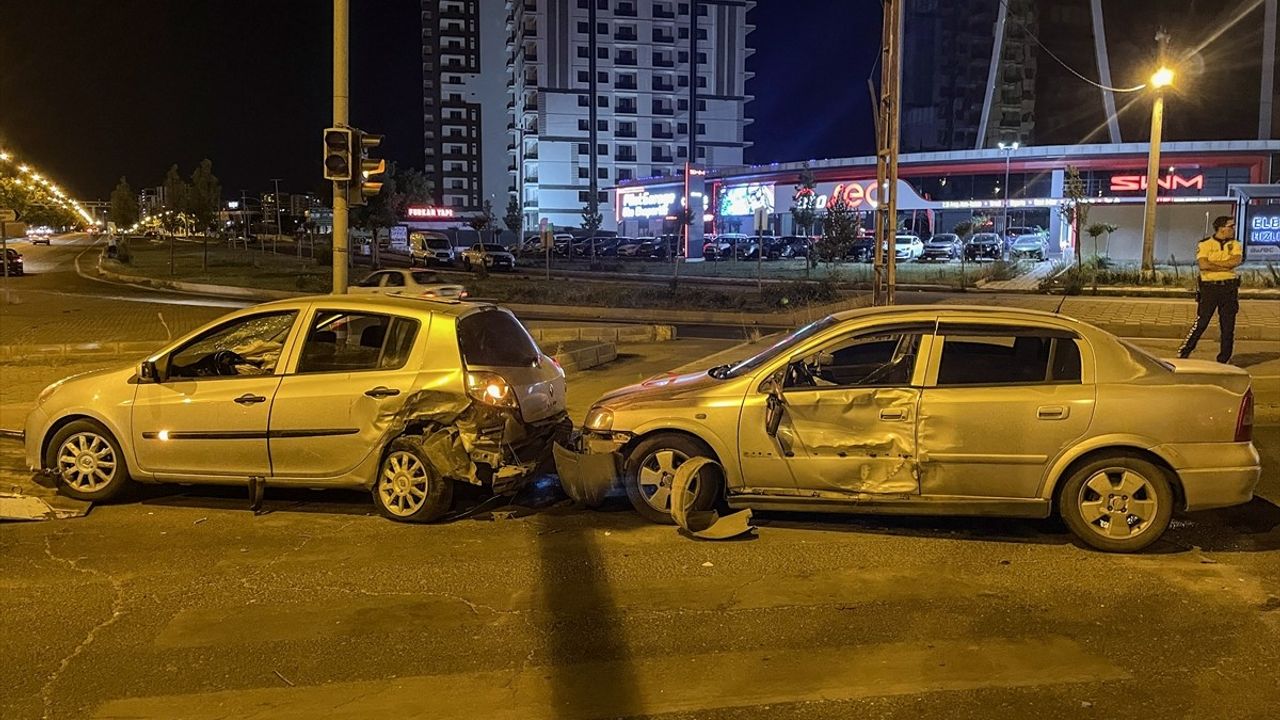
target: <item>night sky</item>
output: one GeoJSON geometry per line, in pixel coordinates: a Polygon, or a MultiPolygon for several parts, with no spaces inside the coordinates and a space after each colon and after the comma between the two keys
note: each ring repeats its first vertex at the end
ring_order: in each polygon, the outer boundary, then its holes
{"type": "MultiPolygon", "coordinates": [[[[105,198],[121,174],[136,188],[159,184],[170,164],[178,163],[185,177],[203,157],[210,157],[227,195],[267,190],[272,177],[283,178],[282,191],[319,190],[320,131],[331,118],[331,2],[327,0],[39,0],[0,0],[0,147],[14,150],[84,198],[105,198]]],[[[877,52],[879,3],[874,0],[765,0],[752,15],[758,28],[750,39],[758,51],[747,63],[758,75],[747,87],[757,96],[747,111],[757,119],[747,132],[757,145],[748,151],[748,161],[757,162],[864,153],[873,147],[865,79],[877,52]]],[[[419,0],[353,0],[351,18],[351,118],[354,125],[386,134],[385,157],[413,165],[421,165],[421,85],[419,0]]]]}

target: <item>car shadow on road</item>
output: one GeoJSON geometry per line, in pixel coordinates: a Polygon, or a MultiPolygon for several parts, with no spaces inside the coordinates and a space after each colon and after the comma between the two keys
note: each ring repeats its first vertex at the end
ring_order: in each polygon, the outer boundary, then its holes
{"type": "MultiPolygon", "coordinates": [[[[267,488],[258,514],[263,515],[275,513],[300,513],[356,516],[376,514],[369,492],[339,489],[313,490],[302,488],[267,488]]],[[[199,509],[217,511],[250,511],[249,493],[246,487],[210,485],[180,486],[176,485],[139,485],[128,500],[150,506],[199,509]]]]}
{"type": "Polygon", "coordinates": [[[1231,364],[1241,368],[1249,368],[1249,367],[1280,359],[1280,352],[1255,352],[1251,353],[1235,354],[1231,360],[1231,364]]]}
{"type": "Polygon", "coordinates": [[[941,538],[1022,544],[1064,545],[1073,543],[1075,539],[1058,519],[1044,519],[916,516],[855,515],[828,513],[783,513],[757,511],[752,522],[761,529],[762,538],[766,537],[769,528],[928,538],[941,538]]]}

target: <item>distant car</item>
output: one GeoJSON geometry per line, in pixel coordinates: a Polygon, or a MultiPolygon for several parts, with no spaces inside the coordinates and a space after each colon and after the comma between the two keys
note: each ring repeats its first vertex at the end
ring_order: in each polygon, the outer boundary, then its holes
{"type": "Polygon", "coordinates": [[[1048,245],[1047,239],[1043,236],[1038,234],[1019,235],[1009,247],[1011,256],[1017,258],[1024,257],[1036,260],[1043,260],[1047,257],[1048,245]]]}
{"type": "Polygon", "coordinates": [[[909,261],[919,259],[922,255],[924,251],[924,245],[920,238],[914,235],[897,235],[895,238],[895,256],[897,260],[902,261],[902,260],[909,261]]]}
{"type": "Polygon", "coordinates": [[[6,248],[5,267],[9,276],[20,276],[24,274],[23,256],[17,251],[11,248],[6,248]]]}
{"type": "MultiPolygon", "coordinates": [[[[738,363],[669,374],[605,393],[588,410],[577,452],[612,457],[593,482],[623,489],[637,512],[652,521],[672,523],[671,504],[682,498],[690,512],[722,507],[782,511],[1060,518],[1081,541],[1103,551],[1134,552],[1153,544],[1169,526],[1175,510],[1200,510],[1243,504],[1251,501],[1262,470],[1253,438],[1253,397],[1250,374],[1238,367],[1202,360],[1160,359],[1092,325],[1047,312],[1007,308],[926,305],[852,310],[818,320],[738,363]],[[701,457],[715,461],[692,476],[685,498],[672,494],[673,479],[684,462],[701,457]]],[[[562,479],[575,480],[576,465],[557,462],[562,479]]]]}
{"type": "Polygon", "coordinates": [[[568,442],[564,373],[509,311],[492,305],[389,296],[329,295],[298,298],[240,309],[178,338],[142,360],[61,380],[41,391],[24,425],[25,461],[33,471],[49,470],[62,494],[96,503],[116,497],[132,483],[205,483],[246,487],[342,487],[368,490],[379,513],[399,522],[428,522],[448,513],[456,485],[479,486],[497,494],[511,492],[533,480],[555,441],[568,442]]]}
{"type": "Polygon", "coordinates": [[[642,245],[642,240],[635,238],[618,238],[615,250],[618,256],[632,258],[636,257],[642,245]]]}
{"type": "Polygon", "coordinates": [[[583,238],[575,241],[571,246],[573,258],[591,259],[592,255],[592,248],[594,244],[594,257],[598,258],[616,255],[617,237],[595,237],[593,238],[583,238]]]}
{"type": "Polygon", "coordinates": [[[774,240],[770,237],[752,236],[743,239],[735,245],[734,251],[736,258],[744,260],[756,260],[764,250],[765,243],[774,240]]]}
{"type": "Polygon", "coordinates": [[[807,258],[812,245],[810,238],[801,236],[784,236],[780,238],[780,252],[778,257],[782,259],[797,258],[807,258]]]}
{"type": "Polygon", "coordinates": [[[434,233],[422,233],[414,232],[409,235],[409,244],[411,260],[414,265],[453,265],[456,259],[457,252],[447,236],[434,233]]]}
{"type": "Polygon", "coordinates": [[[974,234],[967,242],[964,249],[964,259],[968,261],[999,260],[1003,258],[1003,243],[999,235],[989,232],[974,234]]]}
{"type": "Polygon", "coordinates": [[[724,260],[733,258],[738,244],[746,242],[748,236],[738,233],[727,233],[716,236],[712,236],[706,239],[703,244],[703,257],[708,260],[724,260]]]}
{"type": "Polygon", "coordinates": [[[477,243],[461,253],[461,261],[464,268],[469,271],[481,266],[496,270],[515,271],[515,257],[505,245],[494,243],[477,243]]]}
{"type": "Polygon", "coordinates": [[[50,245],[52,235],[54,234],[52,229],[48,227],[36,227],[29,231],[27,235],[27,239],[32,245],[39,244],[50,245]]]}
{"type": "Polygon", "coordinates": [[[856,262],[871,263],[874,259],[874,236],[868,234],[856,238],[850,245],[846,253],[846,259],[856,262]]]}
{"type": "Polygon", "coordinates": [[[959,236],[953,233],[940,233],[932,236],[925,244],[923,252],[920,257],[920,261],[948,261],[960,258],[963,251],[963,243],[959,236]]]}
{"type": "Polygon", "coordinates": [[[373,272],[361,282],[349,288],[349,292],[356,294],[406,295],[429,298],[464,299],[469,295],[461,284],[445,282],[434,272],[422,270],[398,269],[389,269],[373,272]]]}

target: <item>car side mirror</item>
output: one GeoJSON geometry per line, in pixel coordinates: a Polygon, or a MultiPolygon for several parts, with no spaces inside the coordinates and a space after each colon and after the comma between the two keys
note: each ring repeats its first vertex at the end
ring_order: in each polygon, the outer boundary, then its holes
{"type": "Polygon", "coordinates": [[[776,377],[769,382],[767,389],[768,393],[766,409],[765,428],[767,434],[771,437],[776,437],[785,409],[785,402],[780,381],[776,377]]]}
{"type": "Polygon", "coordinates": [[[144,360],[140,365],[138,374],[139,382],[146,383],[158,383],[162,381],[158,367],[156,362],[152,360],[144,360]]]}

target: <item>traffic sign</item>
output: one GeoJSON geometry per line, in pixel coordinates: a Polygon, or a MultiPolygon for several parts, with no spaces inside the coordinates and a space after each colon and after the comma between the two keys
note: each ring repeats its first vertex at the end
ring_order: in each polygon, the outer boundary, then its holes
{"type": "Polygon", "coordinates": [[[0,208],[0,222],[15,222],[18,220],[19,216],[18,212],[14,210],[5,208],[0,208]]]}

